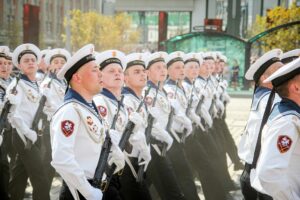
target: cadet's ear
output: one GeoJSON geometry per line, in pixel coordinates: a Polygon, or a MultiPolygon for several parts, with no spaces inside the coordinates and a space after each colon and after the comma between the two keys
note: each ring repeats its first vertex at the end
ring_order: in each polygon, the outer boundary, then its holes
{"type": "Polygon", "coordinates": [[[296,94],[300,94],[300,81],[299,83],[300,79],[300,75],[299,77],[295,77],[291,80],[290,80],[289,84],[290,86],[288,87],[289,93],[296,94]]]}
{"type": "Polygon", "coordinates": [[[79,73],[77,72],[72,75],[72,80],[76,83],[80,83],[81,77],[79,73]]]}

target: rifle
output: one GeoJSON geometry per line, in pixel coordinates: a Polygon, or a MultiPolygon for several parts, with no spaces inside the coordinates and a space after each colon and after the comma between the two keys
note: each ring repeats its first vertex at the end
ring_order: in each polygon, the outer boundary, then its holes
{"type": "MultiPolygon", "coordinates": [[[[189,116],[191,111],[193,99],[193,92],[195,84],[195,80],[194,79],[192,88],[190,98],[188,102],[188,107],[187,105],[186,111],[185,113],[187,117],[189,116]]],[[[186,136],[187,132],[187,129],[184,129],[183,134],[181,138],[181,142],[184,143],[185,143],[186,136]]]]}
{"type": "MultiPolygon", "coordinates": [[[[34,130],[37,134],[38,135],[42,135],[42,133],[45,127],[44,119],[46,119],[46,116],[44,112],[43,114],[43,110],[45,106],[46,100],[47,102],[47,97],[44,95],[40,98],[39,105],[34,117],[32,124],[32,130],[34,130]],[[39,127],[39,123],[42,119],[42,127],[40,131],[39,127]]],[[[27,140],[27,142],[25,148],[26,149],[28,150],[31,149],[32,145],[32,141],[31,140],[27,140]]],[[[51,79],[47,85],[47,89],[48,87],[49,89],[52,82],[53,78],[51,78],[51,79]]]]}
{"type": "MultiPolygon", "coordinates": [[[[213,118],[214,111],[213,113],[213,109],[216,103],[216,95],[214,95],[212,101],[211,105],[209,109],[209,113],[213,118]]],[[[216,78],[217,80],[217,85],[216,87],[212,81],[214,87],[217,89],[219,86],[219,84],[220,80],[216,78]]]]}
{"type": "MultiPolygon", "coordinates": [[[[146,143],[149,144],[150,144],[151,134],[153,126],[154,120],[155,119],[150,113],[148,116],[148,125],[146,129],[145,128],[146,143]]],[[[152,107],[154,107],[156,103],[158,93],[160,85],[160,83],[159,81],[156,89],[156,93],[152,104],[152,107]]]]}
{"type": "MultiPolygon", "coordinates": [[[[168,122],[166,128],[166,130],[167,132],[172,134],[172,132],[171,128],[173,123],[173,119],[175,114],[175,109],[172,105],[171,108],[171,110],[168,117],[168,122]]],[[[177,79],[176,84],[175,94],[174,96],[176,99],[178,89],[177,84],[178,86],[178,81],[177,79]]],[[[175,133],[174,137],[175,137],[177,136],[175,132],[174,135],[175,133]]]]}
{"type": "MultiPolygon", "coordinates": [[[[111,151],[112,144],[110,135],[109,134],[109,130],[107,130],[105,131],[106,137],[105,135],[105,140],[102,146],[100,156],[97,165],[94,175],[92,183],[93,186],[102,190],[102,191],[106,191],[108,187],[110,180],[109,181],[109,182],[106,180],[102,182],[102,180],[105,170],[108,168],[107,163],[110,151],[111,151]]],[[[122,96],[120,101],[118,102],[118,106],[116,114],[114,116],[113,121],[112,119],[111,129],[115,129],[115,125],[118,118],[119,113],[120,109],[124,96],[122,96]]]]}
{"type": "MultiPolygon", "coordinates": [[[[7,117],[11,108],[12,105],[8,99],[5,103],[1,112],[0,119],[0,134],[2,134],[5,128],[6,129],[7,127],[7,117]]],[[[18,83],[20,79],[20,75],[16,76],[16,84],[12,89],[10,92],[12,93],[10,94],[16,94],[17,92],[16,88],[17,88],[18,83]]]]}

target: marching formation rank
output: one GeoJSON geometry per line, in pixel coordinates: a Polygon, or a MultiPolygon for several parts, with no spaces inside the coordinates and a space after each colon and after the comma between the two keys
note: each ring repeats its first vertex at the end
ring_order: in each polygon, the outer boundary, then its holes
{"type": "Polygon", "coordinates": [[[41,50],[33,44],[27,43],[19,46],[11,53],[9,47],[0,45],[0,170],[0,198],[6,200],[18,200],[24,198],[27,185],[29,180],[32,187],[32,199],[50,199],[50,192],[54,176],[59,177],[62,181],[59,199],[64,200],[74,199],[101,200],[149,200],[153,199],[174,200],[199,200],[199,187],[194,180],[200,181],[202,191],[206,200],[233,200],[230,191],[241,189],[245,199],[300,199],[299,182],[295,177],[299,176],[299,147],[300,103],[299,96],[300,50],[297,49],[284,53],[279,49],[269,51],[255,61],[246,73],[245,78],[255,82],[255,86],[249,118],[237,148],[226,122],[226,106],[231,100],[227,92],[228,82],[222,77],[228,58],[220,52],[194,52],[186,53],[179,51],[168,53],[161,51],[150,53],[133,52],[127,55],[119,50],[111,50],[96,52],[93,44],[86,44],[72,55],[66,49],[60,48],[41,50]],[[240,186],[230,178],[227,163],[227,156],[232,161],[234,170],[244,170],[240,180],[240,186]],[[19,70],[12,74],[13,66],[19,70]]]}

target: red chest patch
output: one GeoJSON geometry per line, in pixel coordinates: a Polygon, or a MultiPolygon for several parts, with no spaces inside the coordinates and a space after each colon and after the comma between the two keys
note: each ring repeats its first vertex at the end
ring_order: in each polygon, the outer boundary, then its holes
{"type": "Polygon", "coordinates": [[[69,136],[73,133],[74,129],[74,123],[72,121],[68,120],[65,120],[61,122],[61,129],[63,133],[67,138],[69,136]]]}
{"type": "Polygon", "coordinates": [[[101,116],[104,117],[107,115],[107,109],[103,106],[98,106],[98,110],[101,116]]]}
{"type": "Polygon", "coordinates": [[[145,98],[145,102],[148,106],[152,105],[153,100],[152,97],[148,96],[145,98]]]}
{"type": "Polygon", "coordinates": [[[277,146],[280,152],[280,153],[284,153],[288,151],[290,148],[292,144],[292,139],[289,137],[285,135],[280,135],[278,138],[277,142],[277,146]]]}

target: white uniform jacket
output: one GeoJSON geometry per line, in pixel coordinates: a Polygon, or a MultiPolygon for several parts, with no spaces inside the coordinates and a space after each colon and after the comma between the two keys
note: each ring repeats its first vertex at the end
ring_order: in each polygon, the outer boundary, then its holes
{"type": "MultiPolygon", "coordinates": [[[[240,158],[244,161],[249,164],[252,164],[255,149],[258,137],[260,127],[263,116],[271,90],[267,88],[263,87],[257,87],[254,93],[250,112],[247,124],[243,133],[240,140],[238,147],[238,154],[240,158]]],[[[280,96],[279,98],[277,94],[274,100],[274,104],[279,101],[280,101],[280,96]]]]}
{"type": "Polygon", "coordinates": [[[39,101],[41,96],[37,82],[33,82],[29,80],[27,76],[21,74],[21,76],[16,88],[16,92],[12,94],[11,91],[15,87],[16,83],[16,79],[14,79],[8,87],[6,93],[8,99],[12,105],[8,118],[10,122],[12,127],[16,129],[18,134],[24,143],[26,145],[26,138],[32,138],[31,134],[32,135],[37,133],[31,129],[34,118],[39,105],[39,101]]]}
{"type": "Polygon", "coordinates": [[[70,88],[66,94],[64,103],[53,116],[50,129],[52,150],[52,160],[51,164],[64,180],[68,186],[75,200],[79,199],[76,191],[78,191],[87,199],[91,199],[96,189],[87,181],[93,178],[100,155],[103,142],[105,138],[105,128],[97,112],[97,109],[94,103],[87,103],[77,92],[70,88]]]}
{"type": "Polygon", "coordinates": [[[264,127],[262,134],[262,146],[256,169],[251,171],[251,185],[257,190],[272,196],[274,200],[300,200],[300,138],[299,140],[300,133],[300,107],[293,101],[284,98],[281,102],[275,105],[270,115],[267,123],[264,127]]]}
{"type": "Polygon", "coordinates": [[[53,74],[50,73],[42,82],[40,87],[42,94],[46,96],[47,100],[43,111],[47,116],[49,122],[52,116],[55,112],[63,103],[66,88],[66,84],[63,80],[59,80],[56,76],[57,75],[53,74]]]}

